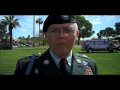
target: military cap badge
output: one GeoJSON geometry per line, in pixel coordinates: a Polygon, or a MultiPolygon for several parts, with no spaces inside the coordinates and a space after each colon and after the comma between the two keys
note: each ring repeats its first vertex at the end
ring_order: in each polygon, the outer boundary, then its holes
{"type": "Polygon", "coordinates": [[[69,15],[60,15],[61,19],[64,20],[69,20],[69,15]]]}

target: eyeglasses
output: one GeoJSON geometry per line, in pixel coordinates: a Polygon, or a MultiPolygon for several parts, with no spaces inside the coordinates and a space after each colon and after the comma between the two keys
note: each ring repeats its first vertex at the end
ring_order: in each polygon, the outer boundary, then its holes
{"type": "Polygon", "coordinates": [[[65,34],[72,35],[70,34],[74,34],[75,30],[69,29],[64,29],[62,30],[54,28],[50,28],[48,31],[49,33],[57,35],[61,33],[62,32],[65,34]]]}

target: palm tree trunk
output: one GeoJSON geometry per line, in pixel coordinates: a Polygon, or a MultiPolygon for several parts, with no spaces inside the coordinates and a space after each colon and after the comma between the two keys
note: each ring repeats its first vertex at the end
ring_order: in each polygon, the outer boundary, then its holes
{"type": "Polygon", "coordinates": [[[8,48],[12,49],[13,44],[12,35],[12,27],[9,26],[10,38],[10,47],[8,48]]]}

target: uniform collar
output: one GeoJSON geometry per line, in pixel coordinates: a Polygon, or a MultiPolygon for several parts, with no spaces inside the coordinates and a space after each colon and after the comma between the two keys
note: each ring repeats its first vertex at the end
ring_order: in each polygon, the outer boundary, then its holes
{"type": "MultiPolygon", "coordinates": [[[[52,57],[57,66],[59,67],[60,58],[58,58],[58,57],[55,53],[50,50],[50,54],[52,57]]],[[[72,53],[72,49],[70,53],[67,57],[64,58],[66,58],[69,65],[70,67],[71,65],[72,53]]]]}

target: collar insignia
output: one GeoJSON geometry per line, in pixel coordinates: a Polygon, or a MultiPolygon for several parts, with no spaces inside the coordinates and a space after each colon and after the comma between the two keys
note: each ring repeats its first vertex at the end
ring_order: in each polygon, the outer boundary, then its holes
{"type": "Polygon", "coordinates": [[[76,62],[81,63],[81,60],[79,59],[76,60],[78,61],[76,62]]]}

